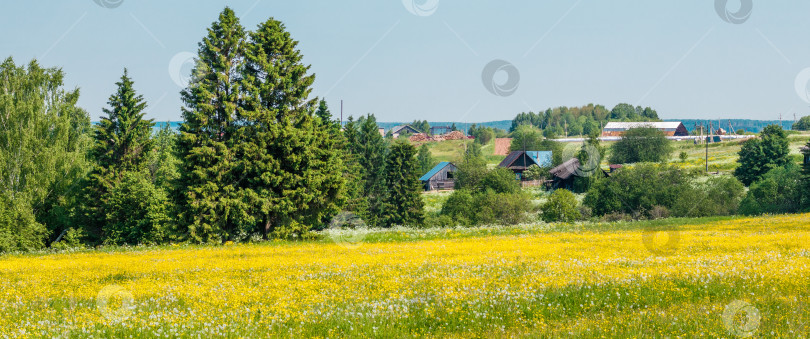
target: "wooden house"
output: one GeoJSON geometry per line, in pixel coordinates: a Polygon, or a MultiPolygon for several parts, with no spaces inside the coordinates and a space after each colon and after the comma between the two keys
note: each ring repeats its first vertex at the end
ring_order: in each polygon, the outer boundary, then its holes
{"type": "Polygon", "coordinates": [[[388,131],[392,134],[393,138],[398,138],[400,134],[401,135],[404,134],[411,135],[419,133],[423,133],[409,125],[399,125],[394,127],[388,131]]]}
{"type": "MultiPolygon", "coordinates": [[[[601,175],[607,178],[609,175],[606,171],[600,168],[595,169],[595,172],[585,172],[581,169],[579,160],[577,158],[573,158],[554,168],[549,171],[552,177],[551,189],[561,189],[574,190],[574,183],[577,177],[586,177],[592,175],[601,175]]],[[[612,166],[610,170],[614,170],[612,166]]],[[[615,169],[621,168],[620,166],[615,169]]]]}
{"type": "Polygon", "coordinates": [[[451,189],[455,188],[455,179],[454,174],[457,169],[455,165],[449,162],[441,162],[419,179],[423,184],[426,191],[436,190],[451,189]]]}
{"type": "Polygon", "coordinates": [[[536,165],[542,167],[551,167],[552,163],[552,152],[548,151],[513,151],[497,166],[511,169],[516,175],[517,179],[522,179],[522,173],[532,165],[536,165]]]}

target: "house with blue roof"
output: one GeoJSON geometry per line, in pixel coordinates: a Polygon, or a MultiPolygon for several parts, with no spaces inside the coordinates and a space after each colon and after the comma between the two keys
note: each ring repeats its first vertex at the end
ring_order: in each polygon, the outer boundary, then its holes
{"type": "Polygon", "coordinates": [[[517,179],[522,179],[522,173],[532,165],[536,165],[541,167],[550,168],[553,162],[552,157],[552,151],[514,151],[509,154],[498,166],[510,169],[515,173],[517,179]]]}
{"type": "Polygon", "coordinates": [[[419,179],[423,183],[425,191],[448,189],[452,189],[455,187],[454,174],[457,169],[455,165],[449,162],[441,162],[419,179]]]}

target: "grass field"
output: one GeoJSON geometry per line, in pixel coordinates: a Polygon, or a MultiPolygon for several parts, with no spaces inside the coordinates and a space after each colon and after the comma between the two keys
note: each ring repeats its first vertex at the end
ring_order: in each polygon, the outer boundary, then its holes
{"type": "Polygon", "coordinates": [[[0,337],[319,337],[326,338],[357,337],[399,338],[406,337],[489,338],[494,337],[536,338],[541,337],[691,337],[726,338],[748,335],[791,338],[806,337],[810,328],[810,215],[748,218],[676,219],[639,223],[533,225],[460,229],[402,229],[327,233],[322,241],[307,243],[278,242],[212,247],[187,246],[86,251],[76,253],[8,255],[0,257],[0,337]]]}

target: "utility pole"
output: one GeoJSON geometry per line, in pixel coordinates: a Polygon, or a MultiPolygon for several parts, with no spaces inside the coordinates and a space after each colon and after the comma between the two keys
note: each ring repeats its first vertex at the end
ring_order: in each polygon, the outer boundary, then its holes
{"type": "Polygon", "coordinates": [[[340,123],[341,128],[343,125],[342,120],[343,122],[343,101],[341,98],[341,108],[340,123]]]}
{"type": "Polygon", "coordinates": [[[711,137],[713,127],[711,122],[710,121],[709,129],[709,133],[707,133],[706,145],[705,150],[706,151],[705,155],[706,169],[706,173],[710,172],[709,171],[708,155],[709,147],[709,141],[711,137]]]}

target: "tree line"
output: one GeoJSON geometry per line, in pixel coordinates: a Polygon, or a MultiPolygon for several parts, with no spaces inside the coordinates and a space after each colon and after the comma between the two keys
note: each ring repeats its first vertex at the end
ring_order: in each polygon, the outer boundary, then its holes
{"type": "Polygon", "coordinates": [[[80,90],[63,90],[63,72],[56,68],[43,68],[35,61],[18,67],[10,57],[0,67],[0,125],[0,185],[4,186],[0,199],[0,251],[36,250],[48,246],[161,244],[171,242],[216,243],[263,238],[307,238],[312,230],[323,229],[340,212],[352,212],[373,226],[418,225],[424,221],[416,148],[406,142],[386,140],[379,133],[374,115],[369,114],[340,127],[323,100],[309,98],[314,78],[290,34],[281,22],[270,18],[251,31],[245,29],[230,8],[224,9],[200,43],[190,83],[181,93],[183,122],[178,134],[166,127],[153,134],[154,120],[145,118],[146,103],[126,69],[117,84],[98,125],[91,125],[88,113],[76,105],[80,90]]]}
{"type": "Polygon", "coordinates": [[[543,131],[544,136],[551,138],[559,136],[572,136],[589,135],[601,131],[602,127],[609,121],[660,121],[658,114],[655,110],[649,107],[644,108],[640,106],[635,107],[625,103],[620,103],[608,111],[605,106],[591,104],[580,107],[564,107],[550,108],[542,112],[521,112],[512,121],[510,132],[513,132],[523,125],[530,125],[538,128],[543,131]]]}

